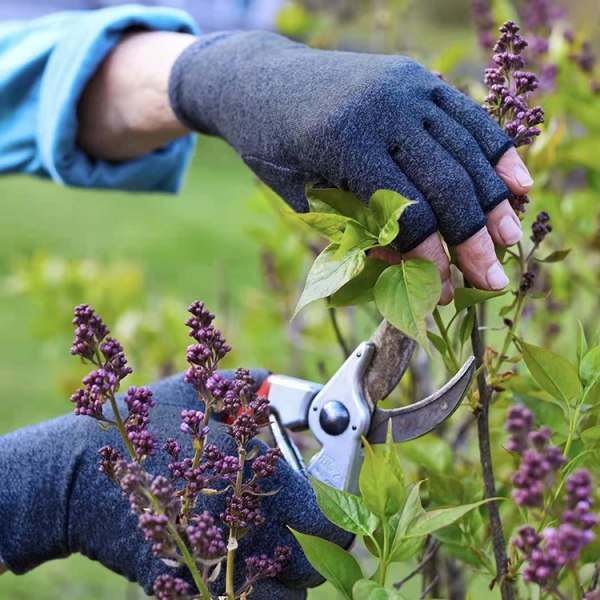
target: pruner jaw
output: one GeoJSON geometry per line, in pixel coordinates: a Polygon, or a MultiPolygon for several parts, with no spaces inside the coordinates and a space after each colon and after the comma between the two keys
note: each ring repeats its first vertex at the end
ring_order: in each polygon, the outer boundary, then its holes
{"type": "Polygon", "coordinates": [[[440,390],[420,401],[401,408],[387,410],[376,408],[372,417],[370,430],[367,435],[367,440],[371,443],[385,443],[389,421],[391,421],[393,437],[395,442],[402,442],[420,437],[431,431],[451,416],[457,409],[468,390],[475,372],[475,357],[470,357],[452,379],[445,384],[440,390]]]}

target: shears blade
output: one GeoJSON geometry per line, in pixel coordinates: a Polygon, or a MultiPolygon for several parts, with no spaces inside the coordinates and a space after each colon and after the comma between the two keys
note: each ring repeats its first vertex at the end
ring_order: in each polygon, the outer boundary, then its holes
{"type": "Polygon", "coordinates": [[[385,409],[375,408],[372,417],[370,428],[366,437],[369,442],[375,444],[385,442],[388,428],[388,423],[391,419],[394,442],[402,442],[417,438],[431,431],[453,414],[460,404],[468,390],[475,372],[475,357],[470,357],[452,379],[446,383],[443,387],[428,397],[418,402],[396,409],[385,409]]]}

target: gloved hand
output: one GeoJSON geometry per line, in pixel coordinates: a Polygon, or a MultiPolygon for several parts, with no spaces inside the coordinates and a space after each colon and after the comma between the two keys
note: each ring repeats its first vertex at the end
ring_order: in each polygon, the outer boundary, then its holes
{"type": "Polygon", "coordinates": [[[366,202],[376,189],[392,189],[417,202],[401,216],[401,233],[393,246],[402,253],[414,248],[439,229],[449,246],[459,244],[486,226],[486,213],[508,197],[508,189],[492,168],[512,142],[480,106],[409,58],[312,49],[270,32],[226,32],[204,36],[184,51],[172,68],[169,90],[171,105],[179,119],[191,129],[221,137],[228,141],[257,175],[297,211],[308,211],[303,187],[310,182],[348,189],[366,202]]]}
{"type": "MultiPolygon", "coordinates": [[[[69,415],[0,437],[0,561],[16,574],[24,573],[46,561],[79,552],[142,586],[150,594],[154,580],[160,574],[174,572],[150,553],[150,546],[137,526],[137,516],[130,511],[129,503],[117,486],[98,470],[98,448],[108,444],[125,451],[116,430],[103,432],[92,418],[69,415]]],[[[332,525],[320,512],[308,480],[280,460],[277,475],[264,480],[264,491],[281,489],[276,495],[263,497],[262,510],[267,520],[263,527],[254,529],[241,540],[236,565],[243,570],[244,557],[264,553],[270,556],[277,544],[292,547],[292,559],[276,579],[259,580],[251,597],[255,600],[300,600],[306,596],[306,588],[319,584],[322,580],[309,564],[287,526],[303,532],[324,537],[345,546],[351,542],[351,536],[332,525]]],[[[178,375],[150,386],[157,404],[150,412],[150,429],[161,445],[168,436],[175,437],[191,455],[189,436],[179,433],[181,410],[199,408],[195,391],[178,375]]],[[[233,439],[214,421],[208,438],[224,451],[233,454],[235,450],[233,439]]],[[[207,510],[217,518],[224,507],[224,496],[200,496],[198,511],[207,510]]],[[[168,458],[163,451],[144,462],[147,472],[167,475],[168,458]]],[[[252,374],[258,386],[268,373],[255,371],[252,374]]]]}

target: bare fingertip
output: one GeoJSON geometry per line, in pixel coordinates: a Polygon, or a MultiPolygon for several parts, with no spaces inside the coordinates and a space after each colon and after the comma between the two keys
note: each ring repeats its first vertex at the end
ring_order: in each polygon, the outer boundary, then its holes
{"type": "Polygon", "coordinates": [[[507,286],[509,282],[508,278],[499,262],[495,262],[493,265],[488,268],[486,275],[486,279],[489,286],[492,290],[501,290],[507,286]]]}

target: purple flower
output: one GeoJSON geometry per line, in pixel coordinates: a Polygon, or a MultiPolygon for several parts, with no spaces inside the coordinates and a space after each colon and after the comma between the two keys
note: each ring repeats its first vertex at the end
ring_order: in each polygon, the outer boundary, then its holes
{"type": "Polygon", "coordinates": [[[274,448],[269,448],[264,455],[257,457],[252,464],[252,468],[258,478],[264,478],[273,476],[276,472],[278,462],[281,455],[281,450],[274,448]]]}
{"type": "Polygon", "coordinates": [[[177,460],[180,454],[181,450],[181,445],[173,438],[171,437],[166,440],[161,449],[168,454],[172,458],[173,462],[177,460]]]}
{"type": "Polygon", "coordinates": [[[111,479],[116,480],[115,466],[117,462],[123,459],[123,458],[120,452],[110,446],[104,446],[98,451],[101,457],[99,471],[105,474],[111,479]]]}
{"type": "Polygon", "coordinates": [[[170,575],[161,575],[156,578],[153,586],[153,590],[157,600],[187,600],[190,588],[188,583],[180,578],[176,578],[170,575]]]}
{"type": "Polygon", "coordinates": [[[223,455],[211,465],[216,475],[225,480],[235,481],[238,472],[240,472],[242,468],[240,463],[238,457],[234,456],[223,455]]]}
{"type": "Polygon", "coordinates": [[[76,407],[74,411],[76,415],[83,415],[92,417],[103,421],[103,399],[98,396],[92,396],[87,389],[78,389],[70,398],[71,402],[75,403],[76,407]]]}
{"type": "Polygon", "coordinates": [[[254,437],[257,433],[258,429],[256,421],[253,416],[247,413],[241,413],[235,420],[228,430],[229,434],[242,446],[246,445],[250,439],[254,437]]]}
{"type": "Polygon", "coordinates": [[[521,294],[525,294],[530,291],[533,286],[535,280],[536,274],[531,270],[527,270],[523,275],[520,282],[519,291],[521,294]]]}
{"type": "Polygon", "coordinates": [[[492,48],[494,44],[494,39],[495,21],[489,0],[471,0],[471,15],[477,31],[479,44],[484,50],[488,50],[492,48]]]}
{"type": "MultiPolygon", "coordinates": [[[[528,44],[518,33],[520,28],[512,21],[507,21],[500,29],[501,35],[494,47],[493,67],[486,69],[484,82],[488,88],[488,94],[485,98],[484,108],[503,126],[507,134],[512,137],[517,147],[532,143],[534,137],[539,135],[540,131],[536,126],[544,122],[544,115],[540,106],[528,108],[528,96],[538,88],[538,79],[532,72],[524,71],[525,62],[521,54],[528,44]]],[[[519,205],[524,205],[524,198],[519,205]]]]}
{"type": "Polygon", "coordinates": [[[193,555],[198,560],[205,563],[217,562],[226,555],[227,547],[221,529],[216,525],[211,514],[205,511],[199,515],[193,517],[191,522],[186,529],[187,535],[193,555]]]}
{"type": "Polygon", "coordinates": [[[133,369],[127,366],[127,360],[121,345],[115,338],[108,338],[101,344],[100,348],[105,360],[105,366],[111,369],[119,381],[123,379],[128,375],[133,372],[133,369]]]}
{"type": "Polygon", "coordinates": [[[202,411],[190,410],[185,410],[181,412],[182,422],[179,429],[184,433],[189,434],[196,438],[203,438],[209,433],[209,427],[203,425],[205,415],[202,411]]]}
{"type": "Polygon", "coordinates": [[[539,244],[543,241],[548,234],[552,231],[552,227],[550,224],[550,216],[546,211],[542,211],[537,215],[536,219],[532,225],[532,232],[531,239],[534,243],[539,244]]]}
{"type": "Polygon", "coordinates": [[[175,545],[168,532],[169,519],[166,515],[149,513],[143,513],[139,518],[138,523],[139,527],[142,531],[146,540],[152,542],[152,552],[158,556],[170,556],[175,554],[175,545]]]}
{"type": "Polygon", "coordinates": [[[504,429],[511,434],[507,444],[507,449],[512,452],[516,452],[522,454],[528,447],[528,436],[532,429],[534,424],[534,416],[527,408],[519,404],[510,407],[508,411],[504,429]]]}
{"type": "Polygon", "coordinates": [[[139,513],[151,508],[151,504],[148,498],[147,491],[151,484],[151,479],[150,475],[146,473],[140,464],[136,463],[128,463],[124,460],[120,460],[115,463],[114,470],[116,478],[121,488],[128,498],[133,511],[139,513]]]}
{"type": "Polygon", "coordinates": [[[291,550],[288,546],[276,546],[273,557],[269,558],[267,555],[263,554],[259,556],[253,556],[249,557],[245,560],[248,576],[252,581],[263,578],[272,578],[277,576],[282,570],[284,564],[290,560],[292,555],[291,550]]]}
{"type": "Polygon", "coordinates": [[[231,495],[227,500],[225,511],[220,516],[221,520],[231,529],[235,531],[240,530],[244,530],[252,526],[259,527],[263,525],[265,521],[264,517],[260,511],[260,499],[257,495],[247,493],[240,495],[231,495]]]}
{"type": "Polygon", "coordinates": [[[76,326],[75,337],[72,343],[71,352],[72,355],[77,355],[84,359],[91,360],[93,359],[98,348],[98,344],[110,333],[109,329],[95,313],[93,309],[86,304],[82,304],[75,307],[72,323],[76,326]]]}
{"type": "Polygon", "coordinates": [[[526,213],[526,206],[530,201],[528,195],[516,195],[511,193],[509,196],[509,202],[511,206],[516,213],[526,213]]]}

